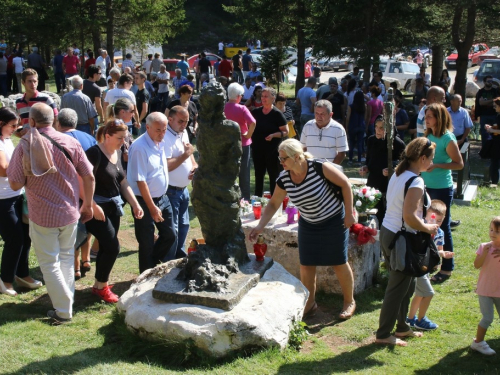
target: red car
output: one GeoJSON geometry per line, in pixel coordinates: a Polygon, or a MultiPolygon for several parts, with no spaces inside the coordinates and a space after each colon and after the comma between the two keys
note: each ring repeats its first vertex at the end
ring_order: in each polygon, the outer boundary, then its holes
{"type": "Polygon", "coordinates": [[[180,60],[176,59],[163,59],[163,63],[166,67],[166,71],[168,71],[170,75],[171,79],[176,76],[175,71],[177,64],[180,60]]]}
{"type": "MultiPolygon", "coordinates": [[[[213,67],[216,61],[220,58],[218,55],[211,53],[206,52],[206,57],[210,62],[213,67]]],[[[197,58],[198,58],[198,54],[197,54],[188,58],[187,60],[190,69],[193,69],[194,63],[197,58]]]]}
{"type": "MultiPolygon", "coordinates": [[[[488,52],[489,48],[485,43],[479,43],[481,44],[476,44],[472,46],[469,54],[468,68],[473,67],[471,66],[480,64],[480,56],[488,52]]],[[[456,69],[456,61],[458,57],[456,49],[453,53],[446,58],[445,63],[447,69],[456,69]]]]}

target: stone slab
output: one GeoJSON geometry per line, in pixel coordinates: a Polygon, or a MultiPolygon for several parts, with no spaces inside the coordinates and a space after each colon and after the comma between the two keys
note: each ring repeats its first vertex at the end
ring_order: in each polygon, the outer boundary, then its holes
{"type": "MultiPolygon", "coordinates": [[[[263,233],[265,241],[268,246],[266,255],[271,257],[293,275],[300,279],[300,265],[298,247],[298,227],[297,223],[290,225],[286,224],[286,216],[279,216],[273,224],[268,224],[264,229],[263,233]]],[[[358,245],[355,236],[351,234],[348,247],[348,261],[352,269],[354,277],[354,293],[357,294],[372,286],[374,280],[378,274],[380,259],[380,243],[377,241],[373,244],[358,245]]],[[[333,270],[333,267],[317,267],[317,289],[327,293],[342,294],[340,284],[333,270]]],[[[247,250],[249,253],[253,253],[253,244],[248,239],[248,235],[253,228],[258,224],[258,220],[254,220],[253,213],[242,217],[242,228],[245,234],[247,250]]],[[[376,220],[372,219],[370,226],[376,228],[376,220]]],[[[378,235],[374,238],[378,241],[378,235]]]]}
{"type": "Polygon", "coordinates": [[[211,356],[219,358],[249,348],[260,347],[264,348],[273,347],[284,349],[287,345],[290,331],[294,323],[301,320],[304,308],[309,293],[299,280],[288,272],[279,264],[275,262],[259,281],[231,311],[197,305],[169,303],[153,298],[152,291],[160,278],[174,269],[177,261],[173,260],[141,274],[126,292],[121,297],[117,304],[118,311],[124,315],[126,325],[130,330],[144,338],[157,340],[161,343],[177,343],[188,342],[211,356]]]}
{"type": "MultiPolygon", "coordinates": [[[[470,206],[472,201],[477,197],[478,191],[478,185],[469,184],[466,189],[464,193],[464,199],[453,199],[453,203],[459,205],[466,206],[470,206]]],[[[454,183],[454,191],[457,188],[456,183],[454,183]]]]}
{"type": "Polygon", "coordinates": [[[228,287],[226,293],[219,293],[203,291],[199,292],[186,292],[186,282],[181,280],[177,280],[180,269],[175,267],[166,275],[159,279],[153,291],[153,297],[171,303],[183,303],[218,308],[228,311],[234,308],[241,300],[248,291],[256,285],[265,273],[273,264],[273,259],[269,257],[265,257],[264,261],[258,262],[254,254],[249,254],[250,262],[240,266],[240,272],[230,275],[228,279],[228,287]]]}

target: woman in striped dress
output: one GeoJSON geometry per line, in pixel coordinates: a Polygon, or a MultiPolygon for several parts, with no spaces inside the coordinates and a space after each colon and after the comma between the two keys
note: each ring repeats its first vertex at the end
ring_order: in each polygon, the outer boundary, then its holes
{"type": "Polygon", "coordinates": [[[260,222],[251,232],[249,238],[253,242],[261,232],[277,210],[288,193],[291,202],[298,207],[300,214],[298,225],[298,238],[301,280],[310,293],[305,309],[304,317],[310,317],[317,311],[317,305],[315,301],[316,279],[316,266],[332,266],[339,280],[343,292],[344,300],[343,309],[339,316],[342,320],[353,316],[356,306],[353,295],[353,289],[354,283],[352,271],[347,261],[348,237],[350,227],[355,221],[352,204],[353,200],[351,186],[346,176],[329,162],[324,162],[318,171],[314,166],[314,162],[310,153],[304,153],[300,142],[294,139],[287,139],[279,145],[279,160],[284,170],[277,179],[274,193],[263,213],[260,222]],[[342,188],[343,203],[336,197],[327,180],[342,188]]]}

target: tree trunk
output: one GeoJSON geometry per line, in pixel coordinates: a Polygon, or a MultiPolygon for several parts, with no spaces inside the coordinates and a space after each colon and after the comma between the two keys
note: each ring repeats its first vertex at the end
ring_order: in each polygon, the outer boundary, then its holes
{"type": "Polygon", "coordinates": [[[114,15],[112,3],[112,0],[106,0],[105,8],[106,18],[106,46],[111,62],[111,69],[114,65],[114,15]]]}
{"type": "Polygon", "coordinates": [[[465,103],[465,99],[467,76],[468,55],[473,43],[475,34],[475,23],[477,11],[476,1],[471,1],[467,8],[462,7],[458,7],[455,9],[452,26],[452,37],[453,43],[458,53],[456,69],[457,69],[453,93],[460,94],[464,98],[463,102],[465,103]],[[466,32],[464,37],[460,39],[460,32],[463,12],[467,10],[466,32]]]}
{"type": "Polygon", "coordinates": [[[297,74],[295,88],[295,95],[297,96],[298,91],[304,86],[305,80],[304,67],[305,69],[305,39],[304,26],[302,22],[302,17],[305,13],[305,5],[303,0],[299,0],[297,3],[298,20],[297,25],[297,74]]]}
{"type": "Polygon", "coordinates": [[[431,77],[431,85],[434,85],[433,86],[438,84],[442,73],[443,68],[442,60],[443,62],[444,55],[443,50],[443,46],[441,45],[436,45],[432,46],[432,58],[433,64],[432,62],[431,77]]]}
{"type": "Polygon", "coordinates": [[[97,0],[89,0],[89,18],[92,20],[91,25],[92,42],[93,44],[94,56],[96,59],[99,55],[98,51],[101,47],[101,37],[100,24],[97,19],[98,19],[97,4],[97,0]]]}

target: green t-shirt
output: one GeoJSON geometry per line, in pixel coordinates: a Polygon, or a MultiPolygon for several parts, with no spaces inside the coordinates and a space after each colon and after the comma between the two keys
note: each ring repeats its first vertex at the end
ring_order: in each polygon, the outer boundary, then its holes
{"type": "MultiPolygon", "coordinates": [[[[452,172],[448,169],[436,168],[431,172],[422,172],[421,175],[424,180],[426,187],[435,189],[448,188],[453,186],[452,172]]],[[[436,148],[433,163],[435,164],[446,163],[450,163],[452,160],[447,153],[446,149],[450,141],[456,142],[456,137],[452,132],[448,131],[439,138],[431,134],[427,138],[436,144],[436,148]]]]}

